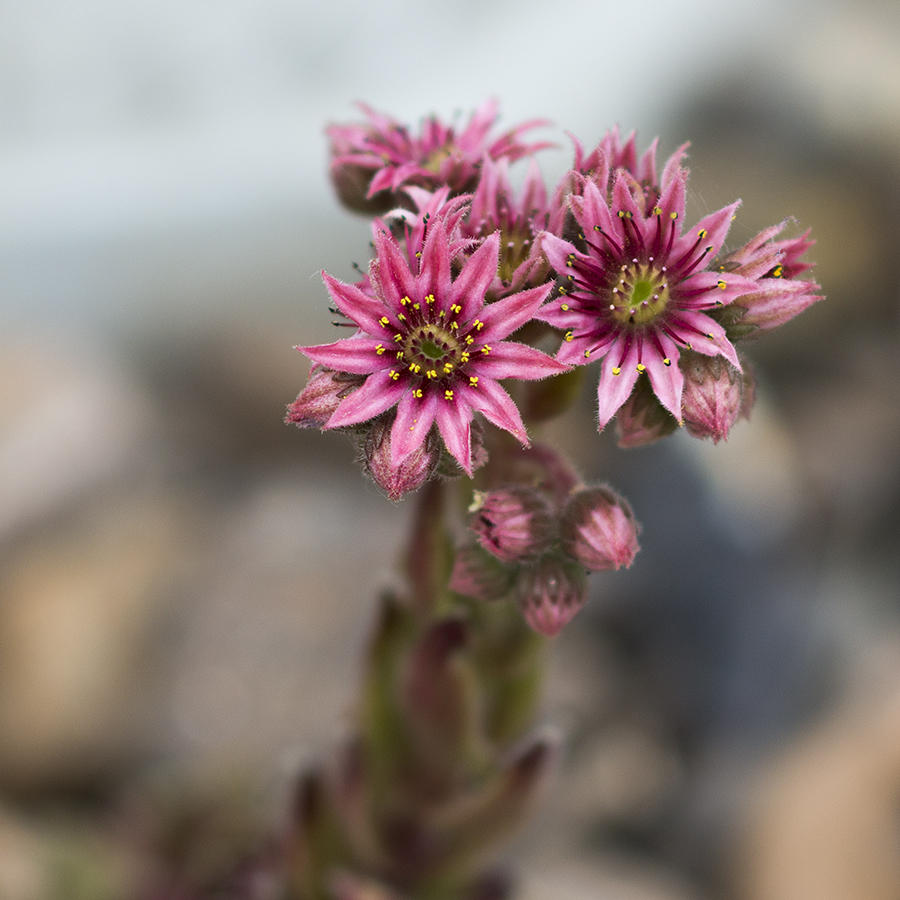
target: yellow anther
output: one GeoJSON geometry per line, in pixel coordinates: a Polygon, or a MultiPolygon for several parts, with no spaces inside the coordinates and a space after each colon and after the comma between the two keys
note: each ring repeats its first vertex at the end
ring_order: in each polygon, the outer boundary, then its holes
{"type": "Polygon", "coordinates": [[[471,335],[467,335],[465,339],[465,344],[470,345],[474,343],[474,339],[471,335]]]}
{"type": "Polygon", "coordinates": [[[444,365],[444,374],[448,374],[453,371],[454,367],[453,363],[448,361],[444,365]]]}
{"type": "Polygon", "coordinates": [[[437,373],[436,370],[429,370],[426,374],[429,379],[433,379],[437,377],[437,373]]]}
{"type": "Polygon", "coordinates": [[[478,330],[482,330],[484,326],[483,322],[477,319],[473,322],[474,327],[478,330]]]}
{"type": "Polygon", "coordinates": [[[461,306],[457,304],[453,304],[450,308],[451,310],[454,314],[458,314],[462,311],[462,307],[461,306]]]}
{"type": "Polygon", "coordinates": [[[612,375],[615,376],[619,376],[621,372],[621,371],[620,367],[614,367],[612,370],[612,375]]]}
{"type": "Polygon", "coordinates": [[[454,392],[450,389],[446,389],[444,395],[445,399],[449,401],[453,401],[454,392]]]}
{"type": "Polygon", "coordinates": [[[413,303],[413,308],[417,310],[420,309],[420,305],[419,303],[415,303],[414,305],[413,303]]]}
{"type": "Polygon", "coordinates": [[[398,380],[399,378],[400,373],[392,368],[389,373],[389,377],[393,380],[398,380]]]}
{"type": "Polygon", "coordinates": [[[421,370],[421,366],[417,363],[411,363],[409,368],[414,374],[418,374],[421,370]]]}
{"type": "Polygon", "coordinates": [[[458,330],[458,322],[454,321],[452,322],[451,322],[449,327],[454,330],[458,330]]]}
{"type": "Polygon", "coordinates": [[[425,296],[426,303],[431,304],[435,303],[435,298],[433,294],[429,294],[425,296]]]}
{"type": "Polygon", "coordinates": [[[382,316],[378,323],[385,327],[389,325],[389,320],[386,316],[382,316]]]}
{"type": "Polygon", "coordinates": [[[421,388],[418,388],[413,391],[413,395],[417,398],[422,398],[423,396],[423,392],[421,388]]]}
{"type": "Polygon", "coordinates": [[[481,352],[485,355],[489,355],[492,349],[490,345],[485,345],[481,348],[481,352]]]}
{"type": "Polygon", "coordinates": [[[661,215],[662,211],[663,210],[659,207],[657,206],[653,208],[652,213],[657,216],[661,215]]]}
{"type": "Polygon", "coordinates": [[[404,351],[400,350],[401,351],[397,351],[396,356],[397,360],[400,361],[404,358],[404,351]]]}
{"type": "Polygon", "coordinates": [[[398,315],[398,319],[401,321],[405,321],[407,319],[406,318],[404,313],[399,313],[398,315]]]}
{"type": "Polygon", "coordinates": [[[564,311],[568,311],[570,308],[568,304],[563,303],[560,308],[564,311]]]}
{"type": "Polygon", "coordinates": [[[403,296],[400,301],[401,305],[405,306],[409,304],[411,302],[409,297],[407,296],[403,296]]]}
{"type": "Polygon", "coordinates": [[[394,338],[393,340],[396,342],[402,342],[403,338],[403,335],[398,333],[394,338]]]}
{"type": "Polygon", "coordinates": [[[467,363],[470,359],[470,355],[466,352],[462,352],[460,358],[460,362],[463,363],[467,363]]]}
{"type": "Polygon", "coordinates": [[[380,343],[378,344],[377,344],[375,349],[377,355],[382,355],[385,351],[385,350],[384,346],[380,343]]]}
{"type": "Polygon", "coordinates": [[[473,387],[477,387],[478,383],[478,376],[470,376],[469,381],[470,386],[473,387]]]}
{"type": "Polygon", "coordinates": [[[671,213],[670,211],[670,217],[673,221],[674,220],[678,218],[678,214],[676,211],[672,211],[671,213]]]}
{"type": "Polygon", "coordinates": [[[702,239],[706,237],[708,232],[704,229],[700,229],[698,232],[698,238],[702,239]]]}
{"type": "Polygon", "coordinates": [[[669,366],[671,365],[671,361],[668,357],[663,359],[663,361],[664,365],[669,366]]]}
{"type": "Polygon", "coordinates": [[[726,280],[718,280],[717,284],[718,288],[723,290],[726,289],[727,285],[725,281],[726,280]]]}
{"type": "Polygon", "coordinates": [[[568,331],[565,335],[565,341],[570,342],[572,341],[574,336],[572,331],[568,331]]]}
{"type": "Polygon", "coordinates": [[[646,367],[643,363],[638,363],[636,367],[636,368],[639,373],[644,373],[642,372],[646,371],[646,367]]]}
{"type": "Polygon", "coordinates": [[[586,359],[590,357],[590,350],[586,350],[585,352],[584,350],[584,358],[586,359]]]}
{"type": "Polygon", "coordinates": [[[778,278],[782,277],[783,271],[783,266],[779,265],[774,268],[772,275],[773,277],[778,278]]]}

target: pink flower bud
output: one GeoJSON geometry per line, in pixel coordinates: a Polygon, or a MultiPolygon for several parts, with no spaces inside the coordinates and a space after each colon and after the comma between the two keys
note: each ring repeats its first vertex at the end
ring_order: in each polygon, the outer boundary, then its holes
{"type": "Polygon", "coordinates": [[[346,397],[362,383],[362,379],[355,376],[337,372],[317,364],[311,369],[307,385],[294,402],[289,405],[285,422],[300,427],[324,427],[342,401],[346,397]]]}
{"type": "Polygon", "coordinates": [[[376,484],[386,492],[391,500],[398,501],[405,494],[416,490],[432,478],[441,455],[439,443],[433,432],[429,434],[423,442],[417,445],[397,463],[392,463],[391,440],[392,417],[385,417],[376,420],[366,436],[363,446],[363,464],[366,471],[376,484]]]}
{"type": "Polygon", "coordinates": [[[571,620],[584,604],[586,597],[587,584],[584,570],[580,565],[553,555],[543,556],[533,565],[523,569],[516,586],[516,596],[518,604],[528,624],[537,632],[546,636],[555,636],[571,620]]]}
{"type": "Polygon", "coordinates": [[[566,552],[588,570],[601,571],[630,566],[639,548],[637,537],[639,529],[630,506],[624,499],[605,487],[595,487],[581,490],[570,499],[562,518],[561,531],[563,546],[566,552]]]}
{"type": "Polygon", "coordinates": [[[682,411],[685,427],[691,435],[700,438],[710,438],[715,443],[726,439],[731,428],[741,415],[749,416],[749,408],[745,409],[745,405],[752,406],[752,376],[745,376],[722,357],[709,357],[697,353],[683,352],[680,363],[685,376],[682,404],[682,411]],[[745,380],[749,378],[749,390],[745,399],[745,380]]]}
{"type": "Polygon", "coordinates": [[[497,489],[484,494],[476,493],[476,501],[471,510],[473,514],[470,525],[482,546],[497,558],[506,562],[517,563],[536,556],[546,549],[553,535],[554,520],[547,501],[537,490],[522,486],[497,489]]]}
{"type": "Polygon", "coordinates": [[[504,564],[476,544],[459,548],[455,556],[454,565],[448,585],[451,590],[462,595],[485,601],[499,600],[510,593],[515,575],[515,569],[504,564]]]}
{"type": "Polygon", "coordinates": [[[629,397],[616,413],[616,423],[618,438],[618,445],[623,448],[630,448],[649,444],[668,436],[677,429],[678,423],[674,416],[664,408],[655,394],[647,378],[641,378],[629,397]]]}

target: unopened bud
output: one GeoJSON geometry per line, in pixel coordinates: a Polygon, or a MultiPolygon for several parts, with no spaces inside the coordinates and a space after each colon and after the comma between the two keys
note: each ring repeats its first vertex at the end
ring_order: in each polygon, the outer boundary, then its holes
{"type": "Polygon", "coordinates": [[[328,421],[343,399],[362,383],[362,379],[356,376],[339,372],[317,365],[311,369],[306,386],[294,402],[289,405],[285,422],[300,427],[323,427],[328,421]]]}
{"type": "Polygon", "coordinates": [[[331,179],[340,200],[349,210],[371,216],[376,216],[387,212],[395,205],[396,195],[389,191],[380,191],[370,197],[368,193],[370,184],[377,169],[348,162],[333,162],[330,169],[331,179]]]}
{"type": "Polygon", "coordinates": [[[503,563],[475,544],[459,548],[456,552],[453,568],[448,585],[451,590],[462,595],[485,601],[499,600],[508,595],[512,587],[515,575],[515,569],[503,563]]]}
{"type": "Polygon", "coordinates": [[[625,500],[606,487],[594,487],[581,490],[571,497],[562,518],[561,527],[562,542],[566,553],[590,571],[601,571],[629,567],[639,549],[637,538],[639,529],[630,506],[625,500]]]}
{"type": "Polygon", "coordinates": [[[546,549],[553,535],[554,519],[548,503],[537,490],[522,485],[494,490],[484,494],[476,493],[475,504],[469,509],[473,514],[470,524],[480,543],[490,553],[504,562],[517,563],[537,556],[546,549]]]}
{"type": "Polygon", "coordinates": [[[429,433],[425,440],[397,463],[392,463],[391,444],[391,429],[394,419],[388,417],[376,420],[366,436],[363,446],[363,464],[366,471],[376,484],[386,492],[391,500],[398,501],[405,494],[416,490],[433,477],[440,455],[439,442],[434,433],[429,433]]]}
{"type": "Polygon", "coordinates": [[[574,617],[585,603],[587,587],[585,571],[581,565],[554,555],[547,555],[538,560],[535,564],[524,568],[516,584],[516,596],[518,604],[528,624],[537,632],[546,636],[555,636],[574,617]]]}
{"type": "Polygon", "coordinates": [[[710,357],[687,351],[682,356],[680,364],[685,376],[682,404],[682,412],[686,429],[694,437],[709,438],[715,443],[726,439],[731,428],[744,411],[744,375],[721,356],[710,357]]]}
{"type": "Polygon", "coordinates": [[[661,404],[653,391],[648,378],[641,376],[629,397],[616,413],[616,423],[618,438],[618,445],[623,448],[631,448],[652,443],[673,433],[678,427],[678,422],[661,404]]]}

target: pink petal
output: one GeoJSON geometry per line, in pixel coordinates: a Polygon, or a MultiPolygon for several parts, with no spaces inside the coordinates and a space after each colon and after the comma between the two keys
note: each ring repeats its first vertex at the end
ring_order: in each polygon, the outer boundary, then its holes
{"type": "Polygon", "coordinates": [[[372,335],[379,335],[383,333],[383,327],[379,321],[386,313],[384,305],[379,301],[365,294],[356,286],[338,281],[323,271],[322,276],[329,293],[337,309],[346,316],[351,319],[364,331],[372,335]]]}
{"type": "Polygon", "coordinates": [[[598,426],[601,431],[629,396],[638,377],[638,342],[632,339],[623,359],[622,348],[624,337],[620,338],[603,359],[598,389],[598,426]],[[614,374],[614,369],[618,370],[618,375],[614,374]]]}
{"type": "Polygon", "coordinates": [[[723,272],[701,272],[693,275],[680,284],[674,292],[674,308],[707,309],[719,305],[728,305],[739,297],[758,290],[758,282],[740,275],[723,272]],[[682,298],[679,294],[683,291],[693,294],[697,290],[706,290],[696,296],[682,298]]]}
{"type": "Polygon", "coordinates": [[[494,379],[514,378],[522,380],[535,380],[566,371],[568,367],[534,348],[514,342],[501,342],[494,345],[488,355],[480,354],[471,367],[472,371],[479,375],[494,379]]]}
{"type": "Polygon", "coordinates": [[[439,402],[436,409],[435,419],[448,452],[453,456],[468,475],[472,476],[471,445],[471,428],[472,410],[458,392],[456,399],[450,402],[439,402]]]}
{"type": "Polygon", "coordinates": [[[543,232],[540,236],[541,245],[549,261],[552,268],[559,274],[565,274],[567,270],[567,260],[570,254],[577,252],[574,246],[569,242],[547,232],[543,232]]]}
{"type": "Polygon", "coordinates": [[[487,238],[469,258],[449,291],[447,308],[458,303],[463,309],[458,315],[458,321],[467,322],[481,310],[484,305],[485,294],[497,273],[499,254],[499,232],[495,232],[487,238]]]}
{"type": "Polygon", "coordinates": [[[392,427],[391,438],[391,464],[396,466],[411,452],[423,443],[433,423],[438,402],[437,394],[433,391],[423,392],[423,398],[416,397],[414,391],[409,391],[399,400],[396,418],[392,427]]]}
{"type": "Polygon", "coordinates": [[[482,412],[492,424],[511,433],[525,445],[529,445],[525,427],[520,414],[515,404],[503,388],[495,381],[489,379],[479,380],[477,389],[467,385],[460,385],[460,392],[465,400],[472,408],[482,412]]]}
{"type": "Polygon", "coordinates": [[[373,338],[360,337],[358,338],[348,338],[329,344],[298,348],[307,356],[315,362],[337,371],[358,374],[369,374],[390,366],[391,358],[385,358],[387,354],[379,354],[376,349],[382,345],[373,338]]]}
{"type": "Polygon", "coordinates": [[[369,376],[362,386],[345,398],[327,423],[326,428],[344,427],[361,423],[371,419],[394,406],[409,388],[408,384],[402,380],[395,381],[390,378],[389,372],[383,371],[369,376]]]}
{"type": "Polygon", "coordinates": [[[501,299],[484,307],[479,316],[484,323],[484,328],[478,332],[478,338],[481,343],[487,343],[505,338],[534,317],[535,313],[548,295],[552,287],[552,283],[525,290],[501,299]]]}
{"type": "Polygon", "coordinates": [[[695,350],[706,355],[722,355],[741,371],[741,366],[734,348],[728,339],[725,330],[720,324],[701,312],[690,310],[679,310],[673,312],[667,320],[666,324],[673,334],[695,350]]]}
{"type": "Polygon", "coordinates": [[[433,294],[443,305],[444,299],[449,296],[451,285],[450,255],[447,235],[443,221],[439,216],[429,221],[425,243],[420,262],[419,275],[417,279],[418,292],[414,299],[421,301],[426,295],[433,294]]]}
{"type": "Polygon", "coordinates": [[[670,259],[678,261],[695,246],[700,232],[705,231],[706,235],[701,239],[698,251],[707,247],[712,247],[706,258],[708,264],[721,249],[728,231],[736,209],[740,204],[740,200],[735,202],[705,217],[698,224],[683,235],[673,248],[670,259]]]}
{"type": "Polygon", "coordinates": [[[598,228],[608,234],[621,246],[623,239],[621,220],[611,212],[604,195],[593,180],[589,180],[585,186],[583,198],[581,204],[581,216],[576,209],[576,198],[572,197],[572,207],[578,221],[589,240],[602,245],[602,238],[599,242],[589,236],[598,228]]]}
{"type": "Polygon", "coordinates": [[[681,403],[684,381],[684,376],[678,364],[679,356],[678,345],[665,334],[658,333],[656,336],[662,351],[651,341],[645,340],[643,346],[642,361],[646,368],[653,390],[660,402],[679,422],[682,420],[681,403]],[[668,365],[663,361],[668,358],[668,365]]]}
{"type": "Polygon", "coordinates": [[[405,297],[413,297],[416,292],[416,283],[407,261],[395,239],[390,234],[382,233],[375,236],[375,247],[377,256],[371,267],[371,273],[379,294],[389,312],[389,316],[393,319],[400,308],[400,300],[405,297]]]}

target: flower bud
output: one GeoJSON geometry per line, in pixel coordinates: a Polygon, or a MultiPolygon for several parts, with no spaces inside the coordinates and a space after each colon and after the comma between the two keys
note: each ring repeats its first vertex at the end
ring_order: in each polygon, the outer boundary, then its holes
{"type": "Polygon", "coordinates": [[[386,492],[391,500],[398,501],[405,494],[416,490],[433,476],[441,454],[438,440],[433,431],[397,464],[392,463],[391,452],[391,430],[393,423],[393,417],[384,417],[376,420],[366,436],[363,446],[363,464],[366,471],[376,484],[386,492]]]}
{"type": "Polygon", "coordinates": [[[497,489],[484,494],[476,492],[474,505],[469,509],[474,514],[469,525],[478,537],[479,542],[486,550],[499,559],[511,563],[517,563],[536,556],[545,550],[553,535],[554,520],[548,504],[542,495],[536,490],[522,486],[497,489]]]}
{"type": "Polygon", "coordinates": [[[515,575],[515,569],[501,562],[476,544],[459,548],[456,552],[453,568],[448,585],[451,590],[462,595],[485,601],[499,600],[508,595],[512,587],[515,575]]]}
{"type": "Polygon", "coordinates": [[[571,620],[584,604],[586,598],[587,584],[585,572],[581,565],[554,555],[543,556],[533,565],[523,569],[516,586],[516,600],[527,622],[535,631],[546,636],[554,636],[571,620]]]}
{"type": "MultiPolygon", "coordinates": [[[[682,404],[682,411],[685,427],[691,435],[700,438],[710,438],[715,443],[726,439],[731,428],[742,414],[748,417],[750,409],[744,410],[744,394],[745,376],[721,356],[710,357],[686,351],[682,356],[680,364],[685,376],[682,404]]],[[[752,379],[748,402],[752,406],[752,379]]]]}
{"type": "Polygon", "coordinates": [[[649,444],[668,436],[678,428],[678,422],[660,403],[646,377],[641,377],[638,381],[632,393],[616,413],[616,423],[619,447],[630,448],[649,444]]]}
{"type": "Polygon", "coordinates": [[[630,506],[624,499],[605,487],[595,487],[582,490],[571,497],[562,518],[561,527],[562,542],[565,552],[588,570],[601,571],[630,566],[639,548],[637,537],[639,529],[630,506]]]}
{"type": "Polygon", "coordinates": [[[311,369],[306,386],[294,402],[289,405],[285,422],[300,427],[324,427],[342,400],[362,383],[361,378],[316,365],[311,369]]]}

